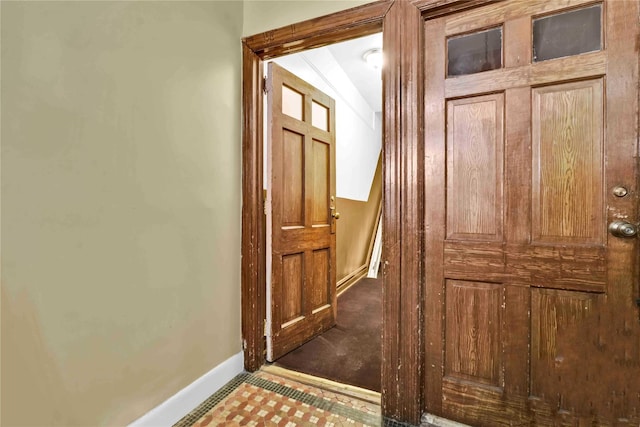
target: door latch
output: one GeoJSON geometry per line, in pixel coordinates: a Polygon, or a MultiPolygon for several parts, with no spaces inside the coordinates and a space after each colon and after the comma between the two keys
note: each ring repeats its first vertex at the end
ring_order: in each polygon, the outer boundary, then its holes
{"type": "Polygon", "coordinates": [[[616,237],[625,238],[630,238],[636,236],[638,232],[637,226],[627,221],[617,220],[610,223],[608,229],[611,234],[616,237]]]}

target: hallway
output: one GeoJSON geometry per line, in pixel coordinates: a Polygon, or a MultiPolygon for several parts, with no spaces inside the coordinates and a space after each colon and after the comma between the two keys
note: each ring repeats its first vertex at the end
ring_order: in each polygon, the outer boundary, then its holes
{"type": "Polygon", "coordinates": [[[381,364],[382,298],[382,279],[364,278],[338,296],[338,313],[336,326],[277,360],[276,365],[289,369],[380,392],[381,364]]]}

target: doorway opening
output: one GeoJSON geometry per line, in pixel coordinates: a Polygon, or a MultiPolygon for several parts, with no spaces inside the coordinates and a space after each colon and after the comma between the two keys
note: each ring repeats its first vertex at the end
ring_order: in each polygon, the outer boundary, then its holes
{"type": "MultiPolygon", "coordinates": [[[[371,58],[382,49],[382,33],[362,37],[269,60],[335,100],[335,189],[331,190],[331,220],[335,229],[335,262],[331,263],[333,286],[338,293],[335,326],[319,334],[320,325],[301,338],[297,332],[296,347],[277,357],[266,356],[277,366],[377,392],[381,391],[382,279],[378,274],[381,242],[382,178],[382,94],[381,63],[371,64],[371,58]]],[[[300,196],[304,193],[306,175],[288,172],[300,169],[295,152],[300,145],[293,138],[293,154],[284,152],[288,145],[283,140],[278,152],[286,164],[280,166],[280,160],[273,160],[274,166],[269,165],[272,154],[269,150],[270,127],[277,119],[269,119],[270,97],[264,94],[263,177],[266,205],[266,247],[267,340],[271,339],[270,298],[271,281],[286,280],[274,270],[290,270],[287,275],[304,276],[302,264],[310,261],[303,253],[288,255],[289,263],[272,268],[271,254],[276,248],[271,245],[272,208],[288,210],[287,230],[295,227],[290,206],[297,203],[298,189],[289,201],[284,201],[285,206],[273,207],[270,186],[279,187],[272,183],[270,174],[281,170],[288,180],[299,179],[302,185],[288,183],[287,188],[299,189],[300,196]]],[[[300,304],[283,301],[275,305],[291,311],[288,326],[297,321],[302,322],[304,294],[309,287],[294,277],[292,285],[280,287],[273,293],[276,297],[303,300],[300,304]]],[[[286,106],[285,93],[278,108],[296,109],[294,104],[286,106]]],[[[264,75],[267,80],[272,67],[266,63],[264,75]]],[[[287,92],[296,103],[296,96],[286,84],[287,92]]],[[[296,111],[289,110],[289,116],[296,116],[296,111]]],[[[279,90],[268,84],[268,90],[279,90]]],[[[302,170],[306,163],[301,159],[302,170]]]]}
{"type": "Polygon", "coordinates": [[[242,164],[242,331],[245,369],[250,372],[260,369],[266,361],[264,330],[266,314],[264,212],[262,137],[263,121],[263,62],[284,55],[373,34],[383,30],[386,63],[382,74],[383,88],[383,146],[382,167],[384,250],[382,257],[383,280],[382,329],[382,350],[383,354],[381,406],[384,417],[419,424],[423,406],[423,376],[422,306],[423,248],[422,241],[423,207],[423,170],[424,156],[422,138],[423,25],[425,17],[469,7],[468,2],[460,0],[444,6],[431,0],[412,2],[381,0],[244,38],[242,50],[243,69],[242,164]]]}

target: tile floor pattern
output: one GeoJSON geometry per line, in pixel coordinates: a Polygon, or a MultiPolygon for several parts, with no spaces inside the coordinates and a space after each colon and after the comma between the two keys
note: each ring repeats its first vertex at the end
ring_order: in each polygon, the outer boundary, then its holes
{"type": "Polygon", "coordinates": [[[403,427],[410,425],[391,420],[381,418],[379,406],[353,398],[286,379],[264,372],[240,374],[173,426],[175,427],[237,426],[272,427],[347,427],[368,426],[403,427]]]}

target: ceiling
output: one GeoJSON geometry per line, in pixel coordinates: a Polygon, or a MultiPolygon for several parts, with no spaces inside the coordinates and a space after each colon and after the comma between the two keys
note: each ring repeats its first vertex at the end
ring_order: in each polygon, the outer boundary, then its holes
{"type": "Polygon", "coordinates": [[[382,87],[381,72],[369,66],[363,59],[363,54],[371,48],[382,48],[382,33],[378,33],[372,35],[335,44],[319,49],[328,49],[349,77],[352,82],[375,113],[382,111],[382,87]]]}

